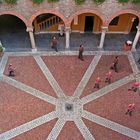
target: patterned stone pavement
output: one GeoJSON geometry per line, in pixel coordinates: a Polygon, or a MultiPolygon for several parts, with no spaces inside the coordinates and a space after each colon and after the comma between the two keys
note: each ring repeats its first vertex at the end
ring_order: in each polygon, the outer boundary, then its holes
{"type": "Polygon", "coordinates": [[[140,77],[138,68],[131,52],[113,52],[103,51],[85,52],[85,61],[79,61],[77,57],[77,52],[68,51],[66,52],[62,52],[54,53],[56,52],[18,53],[5,53],[0,64],[0,111],[0,140],[6,140],[10,139],[15,140],[32,140],[30,139],[39,140],[56,140],[54,139],[63,140],[83,140],[81,139],[90,140],[107,140],[111,139],[118,140],[128,140],[133,139],[140,140],[140,127],[139,123],[140,113],[140,97],[138,92],[136,95],[129,94],[127,90],[132,84],[136,80],[140,82],[140,77]],[[100,76],[104,79],[104,75],[108,70],[115,55],[119,55],[121,65],[119,73],[115,74],[113,72],[113,79],[111,85],[105,85],[102,80],[103,86],[98,90],[92,90],[95,76],[100,76]],[[129,103],[135,102],[136,108],[133,117],[125,116],[125,112],[129,103]],[[12,63],[16,69],[16,76],[12,78],[7,76],[7,64],[12,63]],[[127,63],[124,66],[123,62],[127,63]]]}

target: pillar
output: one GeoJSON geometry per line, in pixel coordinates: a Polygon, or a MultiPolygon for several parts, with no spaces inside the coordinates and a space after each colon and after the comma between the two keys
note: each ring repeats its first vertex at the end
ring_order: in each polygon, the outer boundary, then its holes
{"type": "Polygon", "coordinates": [[[65,32],[66,40],[66,44],[65,48],[68,49],[70,49],[70,34],[71,28],[69,27],[65,27],[65,32]]]}
{"type": "Polygon", "coordinates": [[[104,44],[105,35],[107,31],[108,27],[102,27],[101,39],[100,40],[99,48],[102,49],[104,44]]]}
{"type": "Polygon", "coordinates": [[[33,28],[31,27],[27,27],[26,31],[29,32],[29,35],[31,43],[32,51],[35,52],[37,51],[35,43],[35,41],[33,33],[33,28]]]}
{"type": "Polygon", "coordinates": [[[137,27],[137,32],[134,39],[132,46],[132,51],[136,51],[136,46],[140,36],[140,28],[137,27]]]}

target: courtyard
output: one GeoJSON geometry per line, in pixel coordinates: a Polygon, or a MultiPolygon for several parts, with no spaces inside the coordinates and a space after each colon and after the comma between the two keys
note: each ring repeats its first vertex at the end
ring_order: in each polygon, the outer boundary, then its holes
{"type": "Polygon", "coordinates": [[[53,52],[38,52],[34,53],[30,52],[5,52],[0,63],[0,140],[47,140],[92,140],[134,140],[132,139],[140,140],[140,95],[139,91],[135,93],[128,92],[128,88],[130,88],[135,81],[140,82],[140,76],[138,67],[132,53],[131,52],[113,51],[84,51],[84,61],[81,61],[77,58],[78,52],[74,51],[61,51],[57,53],[53,52]],[[106,73],[110,70],[113,60],[118,54],[119,60],[118,73],[112,71],[113,75],[111,84],[104,83],[106,73]],[[135,103],[135,109],[132,115],[133,116],[125,115],[129,103],[135,103]],[[13,64],[17,75],[13,77],[8,76],[8,64],[13,64]],[[95,81],[98,76],[101,77],[101,85],[99,90],[94,89],[94,85],[95,81]]]}

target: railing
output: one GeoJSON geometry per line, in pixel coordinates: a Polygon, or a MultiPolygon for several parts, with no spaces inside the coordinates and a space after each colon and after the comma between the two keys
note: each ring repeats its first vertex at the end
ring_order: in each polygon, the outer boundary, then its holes
{"type": "Polygon", "coordinates": [[[39,30],[42,31],[48,29],[48,28],[53,26],[61,22],[62,21],[61,18],[58,17],[58,16],[55,16],[51,17],[39,23],[38,24],[39,30]]]}

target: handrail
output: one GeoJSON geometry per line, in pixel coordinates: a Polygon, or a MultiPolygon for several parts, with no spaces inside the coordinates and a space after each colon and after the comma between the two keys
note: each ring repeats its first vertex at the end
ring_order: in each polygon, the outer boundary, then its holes
{"type": "Polygon", "coordinates": [[[50,27],[61,22],[62,21],[60,17],[56,16],[52,16],[54,17],[51,17],[39,23],[38,24],[39,30],[41,31],[45,30],[50,27]]]}

